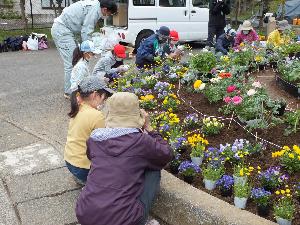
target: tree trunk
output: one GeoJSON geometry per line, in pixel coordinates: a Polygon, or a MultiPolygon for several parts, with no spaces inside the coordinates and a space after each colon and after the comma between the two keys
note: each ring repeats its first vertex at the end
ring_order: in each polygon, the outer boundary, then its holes
{"type": "Polygon", "coordinates": [[[20,0],[20,6],[22,19],[24,24],[24,28],[27,33],[28,25],[28,21],[26,17],[25,6],[25,0],[20,0]]]}

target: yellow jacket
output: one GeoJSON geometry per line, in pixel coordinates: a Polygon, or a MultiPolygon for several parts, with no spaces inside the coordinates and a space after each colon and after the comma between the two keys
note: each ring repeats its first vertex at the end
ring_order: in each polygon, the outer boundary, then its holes
{"type": "Polygon", "coordinates": [[[87,157],[86,152],[87,147],[86,142],[90,136],[92,131],[97,128],[105,128],[105,120],[103,114],[99,111],[84,103],[83,102],[80,106],[78,114],[73,118],[72,117],[69,123],[69,127],[67,137],[67,141],[65,147],[64,156],[64,160],[74,166],[81,168],[90,169],[90,161],[87,157]]]}
{"type": "Polygon", "coordinates": [[[275,30],[269,34],[267,42],[267,44],[271,44],[275,46],[277,46],[288,43],[290,42],[290,38],[288,36],[280,34],[280,33],[277,29],[275,30]]]}

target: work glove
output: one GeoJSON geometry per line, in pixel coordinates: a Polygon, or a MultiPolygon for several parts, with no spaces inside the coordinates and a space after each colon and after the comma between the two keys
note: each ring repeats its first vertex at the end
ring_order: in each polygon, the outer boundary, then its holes
{"type": "Polygon", "coordinates": [[[157,56],[155,57],[154,58],[155,63],[156,62],[161,60],[162,59],[158,56],[157,56]]]}

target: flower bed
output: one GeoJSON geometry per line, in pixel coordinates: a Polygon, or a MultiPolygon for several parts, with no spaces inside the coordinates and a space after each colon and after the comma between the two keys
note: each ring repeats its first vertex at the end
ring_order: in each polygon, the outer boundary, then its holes
{"type": "Polygon", "coordinates": [[[291,58],[285,58],[287,59],[281,61],[278,66],[278,75],[276,76],[276,80],[279,85],[286,91],[292,95],[296,97],[300,97],[300,63],[299,58],[292,57],[294,58],[290,59],[291,58]]]}
{"type": "Polygon", "coordinates": [[[141,71],[130,70],[127,74],[119,79],[117,85],[119,91],[130,91],[135,93],[140,97],[141,105],[151,111],[153,127],[160,132],[173,148],[176,157],[166,169],[195,187],[206,191],[212,195],[252,212],[261,215],[270,220],[275,220],[274,213],[284,219],[293,219],[293,224],[300,224],[299,204],[300,160],[299,141],[300,143],[299,123],[300,111],[284,113],[281,102],[270,99],[263,85],[255,80],[255,76],[248,73],[250,67],[258,68],[262,59],[255,56],[254,52],[250,54],[243,52],[243,57],[247,57],[248,62],[244,62],[240,68],[234,65],[241,62],[240,56],[230,55],[221,59],[220,65],[209,64],[205,67],[201,67],[200,63],[205,52],[200,54],[201,60],[191,60],[195,65],[188,68],[182,65],[167,61],[157,67],[154,76],[151,70],[141,71]],[[206,68],[199,73],[194,68],[206,68]],[[209,69],[211,77],[206,76],[209,69]],[[230,66],[230,58],[234,59],[230,66]]]}

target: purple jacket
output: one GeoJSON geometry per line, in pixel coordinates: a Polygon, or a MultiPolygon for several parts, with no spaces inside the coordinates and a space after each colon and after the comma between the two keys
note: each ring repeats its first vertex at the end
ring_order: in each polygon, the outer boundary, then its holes
{"type": "Polygon", "coordinates": [[[173,158],[172,150],[167,143],[157,132],[150,132],[149,134],[141,133],[138,129],[122,128],[101,128],[95,130],[87,142],[87,153],[88,157],[91,161],[91,167],[86,184],[80,194],[76,207],[76,213],[79,223],[83,225],[138,225],[143,215],[144,209],[142,204],[138,199],[143,190],[144,172],[146,169],[155,170],[160,170],[173,158]]]}

